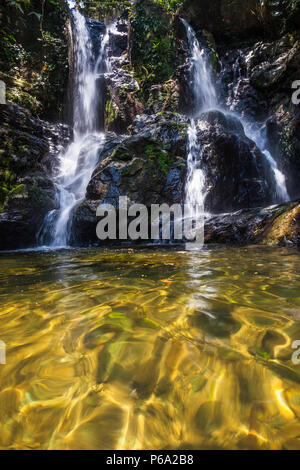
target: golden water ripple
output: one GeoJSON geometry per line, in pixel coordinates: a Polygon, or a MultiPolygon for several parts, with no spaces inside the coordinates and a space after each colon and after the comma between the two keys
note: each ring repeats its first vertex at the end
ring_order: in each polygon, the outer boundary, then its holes
{"type": "Polygon", "coordinates": [[[220,248],[216,247],[197,253],[174,250],[127,249],[117,250],[90,249],[47,252],[1,253],[0,258],[0,339],[6,343],[6,365],[0,365],[0,449],[300,449],[300,366],[292,363],[292,342],[300,339],[300,253],[294,249],[242,248],[220,248]]]}

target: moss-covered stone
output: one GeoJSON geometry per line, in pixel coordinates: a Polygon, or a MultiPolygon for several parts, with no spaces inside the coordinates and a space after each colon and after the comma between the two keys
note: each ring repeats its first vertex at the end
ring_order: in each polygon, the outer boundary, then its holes
{"type": "Polygon", "coordinates": [[[211,217],[207,222],[205,228],[205,239],[206,243],[226,243],[243,245],[250,244],[260,244],[276,246],[300,246],[300,200],[293,202],[265,208],[256,208],[249,210],[242,210],[235,213],[215,216],[211,217]]]}
{"type": "Polygon", "coordinates": [[[297,244],[300,240],[300,206],[299,204],[294,207],[293,206],[276,217],[274,221],[264,230],[262,241],[267,244],[272,245],[285,245],[289,243],[297,244]]]}

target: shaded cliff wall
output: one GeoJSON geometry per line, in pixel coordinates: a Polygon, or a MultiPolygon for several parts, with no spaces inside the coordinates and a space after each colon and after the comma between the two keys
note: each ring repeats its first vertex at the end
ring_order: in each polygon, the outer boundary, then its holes
{"type": "Polygon", "coordinates": [[[0,37],[0,79],[6,83],[7,89],[7,101],[26,107],[33,115],[44,119],[61,121],[65,119],[64,110],[68,78],[68,48],[66,31],[67,9],[64,0],[47,0],[43,2],[34,0],[11,2],[4,0],[0,7],[1,18],[0,37]]]}

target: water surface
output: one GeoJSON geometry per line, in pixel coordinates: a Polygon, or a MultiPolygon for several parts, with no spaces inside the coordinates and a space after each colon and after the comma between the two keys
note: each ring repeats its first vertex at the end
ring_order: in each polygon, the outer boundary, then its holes
{"type": "Polygon", "coordinates": [[[300,366],[292,363],[292,342],[300,339],[300,252],[293,249],[245,248],[220,248],[216,247],[197,253],[174,250],[129,249],[115,250],[90,249],[41,252],[0,253],[0,339],[6,343],[7,350],[6,365],[0,365],[0,448],[18,449],[300,449],[300,366]]]}

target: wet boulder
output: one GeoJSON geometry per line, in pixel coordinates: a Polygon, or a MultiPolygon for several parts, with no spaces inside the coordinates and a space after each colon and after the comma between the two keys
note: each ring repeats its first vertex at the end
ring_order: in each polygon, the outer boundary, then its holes
{"type": "Polygon", "coordinates": [[[18,185],[9,193],[2,211],[0,213],[0,245],[1,249],[13,249],[33,247],[37,244],[37,236],[47,213],[57,207],[55,195],[56,195],[55,187],[51,179],[42,174],[37,173],[33,175],[18,179],[18,185]]]}
{"type": "Polygon", "coordinates": [[[265,157],[253,141],[246,137],[242,123],[235,117],[216,110],[204,113],[197,119],[198,154],[197,161],[200,167],[205,170],[206,178],[206,196],[205,205],[207,210],[213,213],[234,211],[244,208],[257,207],[267,205],[273,201],[275,190],[273,176],[265,157]]]}
{"type": "MultiPolygon", "coordinates": [[[[86,198],[75,211],[73,217],[73,243],[88,244],[98,243],[96,236],[96,227],[97,223],[96,210],[99,203],[108,203],[118,208],[119,196],[127,196],[130,202],[142,203],[148,207],[152,204],[165,204],[183,203],[185,199],[187,153],[189,120],[174,113],[165,113],[158,115],[141,115],[136,118],[133,125],[129,128],[131,136],[117,136],[112,133],[108,134],[98,165],[94,172],[87,188],[86,198]]],[[[264,206],[271,202],[273,195],[273,180],[264,155],[260,152],[255,143],[246,137],[242,123],[236,117],[214,110],[202,114],[197,121],[197,132],[198,146],[195,163],[205,170],[206,178],[206,210],[215,213],[235,211],[240,209],[264,206]]]]}
{"type": "Polygon", "coordinates": [[[101,41],[106,32],[106,26],[103,22],[88,18],[86,18],[86,21],[90,35],[91,40],[94,54],[96,56],[98,55],[100,46],[101,46],[101,41]]]}
{"type": "Polygon", "coordinates": [[[216,215],[211,217],[206,221],[205,228],[205,243],[235,244],[239,245],[256,244],[265,244],[275,246],[300,246],[300,201],[298,200],[293,202],[264,208],[247,209],[243,209],[234,213],[216,215]]]}
{"type": "Polygon", "coordinates": [[[96,227],[97,223],[96,210],[99,203],[108,203],[118,208],[119,196],[127,196],[130,203],[141,203],[150,208],[151,204],[170,204],[183,202],[186,165],[186,152],[188,123],[186,119],[170,113],[160,116],[139,116],[136,120],[134,126],[131,130],[133,135],[120,137],[109,135],[104,146],[99,164],[95,170],[87,188],[86,199],[75,211],[73,218],[73,233],[74,243],[91,244],[99,242],[96,237],[96,227]]]}
{"type": "Polygon", "coordinates": [[[298,106],[293,102],[292,97],[295,90],[292,86],[293,82],[298,82],[300,74],[300,50],[299,43],[300,39],[299,32],[295,31],[291,34],[287,34],[281,38],[274,41],[266,40],[258,42],[251,46],[240,49],[227,49],[220,54],[220,72],[218,78],[218,84],[223,96],[223,102],[230,110],[259,121],[265,124],[265,132],[267,145],[276,161],[281,171],[286,175],[287,189],[291,198],[297,198],[300,194],[299,189],[300,167],[300,111],[298,106]]]}

